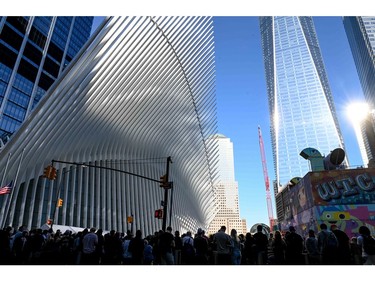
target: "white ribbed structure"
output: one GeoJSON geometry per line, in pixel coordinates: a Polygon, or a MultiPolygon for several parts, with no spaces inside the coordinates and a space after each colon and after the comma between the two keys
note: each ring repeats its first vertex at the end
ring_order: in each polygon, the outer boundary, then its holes
{"type": "Polygon", "coordinates": [[[141,229],[146,236],[162,228],[162,220],[154,219],[154,210],[160,208],[165,191],[155,182],[125,174],[107,170],[57,163],[58,175],[57,180],[51,181],[42,178],[43,170],[53,160],[76,162],[109,167],[142,175],[157,180],[166,172],[166,157],[171,156],[169,180],[174,182],[172,224],[168,217],[167,224],[181,231],[194,230],[198,227],[207,227],[214,215],[213,181],[215,176],[217,147],[212,135],[216,133],[216,114],[214,50],[212,18],[208,17],[109,17],[105,21],[62,75],[53,85],[29,117],[2,150],[0,156],[0,171],[4,172],[3,185],[15,178],[23,148],[24,153],[15,188],[11,195],[1,196],[1,219],[8,214],[6,223],[16,227],[24,223],[30,228],[39,227],[52,216],[57,196],[56,191],[61,188],[60,196],[64,201],[63,207],[58,209],[55,224],[110,229],[125,231],[129,228],[126,221],[127,216],[134,215],[134,229],[141,229]],[[12,200],[8,213],[6,206],[6,200],[12,200]],[[9,166],[6,160],[10,154],[9,166]]]}

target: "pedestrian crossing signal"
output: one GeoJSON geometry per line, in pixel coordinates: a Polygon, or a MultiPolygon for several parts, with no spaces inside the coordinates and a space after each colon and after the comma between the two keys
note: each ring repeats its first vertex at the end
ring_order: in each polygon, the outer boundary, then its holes
{"type": "Polygon", "coordinates": [[[63,201],[60,197],[60,199],[58,199],[58,207],[62,207],[63,205],[63,201]]]}
{"type": "Polygon", "coordinates": [[[156,210],[155,211],[155,218],[162,219],[163,217],[163,210],[162,209],[158,209],[156,210]]]}

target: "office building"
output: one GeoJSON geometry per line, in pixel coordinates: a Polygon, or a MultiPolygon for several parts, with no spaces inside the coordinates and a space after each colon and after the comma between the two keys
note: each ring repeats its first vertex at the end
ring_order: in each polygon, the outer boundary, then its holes
{"type": "Polygon", "coordinates": [[[212,17],[136,17],[107,17],[73,59],[17,131],[13,134],[0,152],[0,170],[4,172],[3,185],[13,182],[13,193],[0,197],[0,224],[17,227],[23,224],[30,229],[40,227],[51,218],[54,224],[84,228],[93,227],[123,232],[141,230],[144,237],[162,229],[164,220],[155,217],[155,210],[166,209],[166,223],[182,233],[199,227],[206,228],[210,222],[214,203],[213,183],[215,179],[216,147],[215,140],[209,137],[216,133],[214,43],[212,17]],[[43,177],[46,167],[52,164],[57,170],[56,180],[43,177]],[[160,186],[161,177],[168,174],[167,181],[173,183],[170,190],[160,186]]]}
{"type": "Polygon", "coordinates": [[[373,143],[373,138],[375,131],[371,131],[371,127],[375,128],[374,120],[372,116],[375,109],[375,17],[365,16],[353,16],[349,17],[343,17],[343,22],[357,71],[363,92],[370,112],[365,121],[366,125],[362,125],[367,129],[362,129],[363,134],[361,137],[363,140],[366,147],[366,157],[363,157],[365,161],[364,164],[366,165],[369,163],[365,160],[375,160],[375,156],[374,149],[369,146],[369,143],[373,143]]]}
{"type": "Polygon", "coordinates": [[[48,17],[32,16],[28,17],[4,16],[0,18],[0,136],[3,145],[29,115],[49,88],[75,56],[90,36],[93,21],[93,17],[48,17]]]}
{"type": "Polygon", "coordinates": [[[217,140],[218,148],[218,161],[217,168],[218,174],[217,179],[214,183],[214,189],[216,205],[216,213],[214,218],[210,224],[208,231],[209,234],[214,234],[224,225],[228,234],[230,234],[231,229],[236,229],[238,234],[246,234],[246,221],[240,218],[239,205],[238,182],[235,180],[234,163],[233,144],[230,139],[221,134],[218,134],[213,137],[217,140]]]}
{"type": "Polygon", "coordinates": [[[328,155],[334,149],[344,147],[343,139],[340,130],[333,100],[323,62],[312,18],[307,17],[274,16],[276,17],[260,17],[260,26],[266,81],[271,128],[271,134],[275,175],[276,180],[279,187],[284,186],[294,177],[302,177],[310,170],[308,161],[299,155],[302,150],[309,147],[316,149],[324,155],[328,155]]]}

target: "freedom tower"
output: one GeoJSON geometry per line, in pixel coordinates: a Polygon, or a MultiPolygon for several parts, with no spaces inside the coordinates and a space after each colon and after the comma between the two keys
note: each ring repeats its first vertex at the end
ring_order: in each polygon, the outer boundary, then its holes
{"type": "Polygon", "coordinates": [[[294,177],[303,177],[309,170],[309,162],[299,155],[302,150],[309,147],[317,149],[322,155],[326,155],[336,148],[345,148],[340,130],[333,100],[323,62],[312,18],[308,17],[298,17],[280,16],[278,17],[260,17],[260,29],[267,88],[274,165],[276,180],[279,187],[286,184],[294,177]]]}

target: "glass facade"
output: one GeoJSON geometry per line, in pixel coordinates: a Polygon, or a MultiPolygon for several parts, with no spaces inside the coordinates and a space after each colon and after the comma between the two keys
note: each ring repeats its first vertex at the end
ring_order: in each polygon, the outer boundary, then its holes
{"type": "MultiPolygon", "coordinates": [[[[368,119],[364,121],[366,123],[365,130],[362,130],[363,134],[361,137],[366,147],[366,155],[365,159],[373,161],[375,160],[375,152],[370,144],[374,142],[373,137],[375,133],[374,129],[370,129],[375,127],[374,119],[370,117],[373,116],[375,109],[375,17],[368,16],[364,17],[359,16],[357,17],[343,17],[343,22],[356,67],[359,78],[365,98],[370,110],[369,117],[368,119]]],[[[359,146],[363,146],[362,142],[359,146]]],[[[367,165],[367,161],[363,164],[367,165]]]]}
{"type": "Polygon", "coordinates": [[[336,148],[344,146],[337,119],[335,109],[326,74],[312,18],[308,17],[260,17],[260,26],[270,114],[271,124],[271,133],[275,174],[278,185],[284,185],[296,176],[302,177],[310,170],[308,162],[298,154],[307,147],[312,147],[327,155],[336,148]]]}
{"type": "Polygon", "coordinates": [[[5,143],[9,137],[15,132],[38,103],[44,94],[89,38],[94,17],[1,17],[0,22],[0,133],[1,140],[5,143]]]}
{"type": "Polygon", "coordinates": [[[375,109],[375,54],[374,56],[375,48],[375,17],[370,17],[343,17],[344,26],[357,70],[359,78],[366,100],[369,105],[370,109],[375,109]]]}

